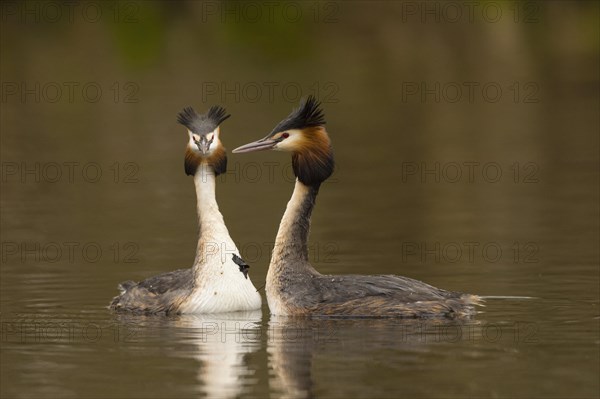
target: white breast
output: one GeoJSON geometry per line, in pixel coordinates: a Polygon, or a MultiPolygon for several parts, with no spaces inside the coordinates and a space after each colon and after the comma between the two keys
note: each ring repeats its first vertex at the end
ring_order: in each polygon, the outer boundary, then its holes
{"type": "Polygon", "coordinates": [[[218,313],[240,311],[256,310],[261,308],[261,297],[252,283],[249,276],[245,277],[238,266],[233,260],[233,254],[239,256],[239,251],[230,236],[217,204],[215,196],[215,174],[208,165],[200,165],[194,177],[197,199],[197,207],[200,229],[200,235],[196,252],[196,258],[194,266],[194,288],[192,292],[180,306],[179,311],[183,313],[218,313]]]}
{"type": "Polygon", "coordinates": [[[252,283],[250,277],[246,278],[234,261],[231,253],[225,253],[220,256],[211,257],[208,262],[200,267],[196,281],[196,285],[191,295],[182,305],[180,309],[181,313],[219,313],[261,309],[261,297],[252,283]]]}

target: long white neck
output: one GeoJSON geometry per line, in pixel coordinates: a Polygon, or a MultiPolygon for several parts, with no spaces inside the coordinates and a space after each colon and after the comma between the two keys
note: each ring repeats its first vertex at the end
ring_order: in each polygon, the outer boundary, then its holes
{"type": "Polygon", "coordinates": [[[238,253],[236,246],[230,236],[222,215],[219,210],[215,195],[216,179],[214,172],[211,167],[204,165],[200,165],[194,177],[194,181],[197,199],[197,207],[199,231],[199,236],[195,262],[195,266],[206,264],[211,256],[220,256],[224,254],[238,253]]]}
{"type": "Polygon", "coordinates": [[[194,177],[197,199],[197,206],[199,226],[199,236],[195,262],[193,268],[194,288],[183,302],[179,309],[181,313],[220,313],[247,310],[255,310],[261,308],[261,298],[252,283],[246,269],[235,259],[239,252],[230,236],[222,215],[219,210],[215,196],[215,174],[211,166],[200,165],[196,171],[194,177]]]}
{"type": "Polygon", "coordinates": [[[310,217],[315,204],[316,197],[318,193],[318,186],[308,186],[297,180],[295,186],[291,199],[288,203],[280,224],[272,255],[269,273],[279,274],[284,272],[288,269],[294,268],[297,273],[297,268],[306,269],[315,272],[308,262],[308,239],[310,227],[310,217]]]}

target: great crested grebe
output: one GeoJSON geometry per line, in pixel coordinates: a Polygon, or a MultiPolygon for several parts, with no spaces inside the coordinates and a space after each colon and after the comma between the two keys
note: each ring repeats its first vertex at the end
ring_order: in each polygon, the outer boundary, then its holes
{"type": "Polygon", "coordinates": [[[292,152],[292,165],[296,180],[294,191],[280,223],[266,280],[266,294],[271,313],[275,315],[305,315],[383,317],[441,317],[466,316],[474,313],[473,305],[480,302],[479,296],[443,290],[414,279],[392,275],[322,275],[312,267],[308,260],[308,238],[311,215],[320,186],[332,173],[334,168],[334,159],[330,140],[325,128],[324,116],[319,103],[314,97],[310,96],[264,138],[237,148],[232,152],[241,153],[271,149],[292,152]]]}
{"type": "Polygon", "coordinates": [[[218,207],[215,196],[215,177],[226,171],[227,161],[225,149],[220,140],[220,124],[229,117],[222,107],[212,106],[206,115],[199,115],[190,107],[185,108],[178,116],[178,121],[188,129],[189,140],[186,149],[184,166],[187,175],[193,175],[196,193],[199,230],[199,236],[194,264],[191,269],[182,269],[155,276],[138,283],[131,281],[122,282],[119,286],[121,294],[113,299],[109,307],[114,310],[147,313],[215,313],[261,309],[261,297],[253,285],[248,274],[248,265],[239,257],[239,252],[228,231],[218,207]]]}

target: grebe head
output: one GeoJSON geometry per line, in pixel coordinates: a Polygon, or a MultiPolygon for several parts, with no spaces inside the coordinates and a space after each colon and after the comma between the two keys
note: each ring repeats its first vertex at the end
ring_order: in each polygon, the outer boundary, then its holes
{"type": "Polygon", "coordinates": [[[225,112],[224,108],[217,106],[212,106],[207,113],[201,115],[197,114],[193,108],[189,107],[184,108],[178,115],[177,121],[187,128],[189,138],[186,149],[185,160],[185,171],[187,175],[194,175],[201,164],[209,165],[214,171],[216,176],[226,171],[227,161],[225,150],[219,138],[220,132],[220,124],[231,116],[225,112]]]}
{"type": "Polygon", "coordinates": [[[294,172],[299,181],[307,185],[318,185],[324,181],[333,173],[334,167],[333,151],[329,137],[325,128],[325,121],[321,105],[313,96],[309,96],[287,117],[274,127],[271,133],[260,140],[244,145],[233,150],[234,153],[241,153],[265,150],[287,151],[292,153],[292,164],[294,172]]]}

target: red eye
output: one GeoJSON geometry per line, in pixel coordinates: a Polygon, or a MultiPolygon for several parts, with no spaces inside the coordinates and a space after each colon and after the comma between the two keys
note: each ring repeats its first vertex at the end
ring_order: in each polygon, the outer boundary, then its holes
{"type": "Polygon", "coordinates": [[[289,137],[289,133],[285,132],[284,132],[281,137],[284,138],[284,139],[289,137]]]}

